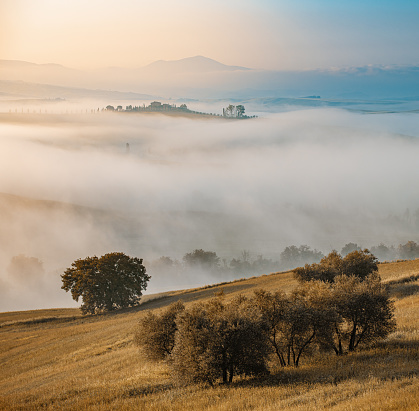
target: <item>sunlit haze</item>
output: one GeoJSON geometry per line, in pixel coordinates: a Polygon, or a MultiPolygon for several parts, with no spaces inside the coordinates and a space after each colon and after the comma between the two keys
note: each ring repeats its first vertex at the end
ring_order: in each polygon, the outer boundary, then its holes
{"type": "Polygon", "coordinates": [[[311,1],[306,0],[294,1],[249,0],[224,2],[219,0],[205,1],[180,0],[175,2],[167,0],[146,1],[122,0],[117,2],[109,0],[72,1],[56,0],[3,0],[0,5],[0,59],[31,61],[35,63],[58,63],[74,68],[95,68],[105,66],[140,67],[157,60],[174,60],[197,55],[204,55],[227,64],[266,69],[297,69],[374,64],[405,64],[418,63],[417,48],[419,37],[417,26],[419,3],[407,0],[398,1],[378,0],[339,2],[329,0],[311,1]]]}

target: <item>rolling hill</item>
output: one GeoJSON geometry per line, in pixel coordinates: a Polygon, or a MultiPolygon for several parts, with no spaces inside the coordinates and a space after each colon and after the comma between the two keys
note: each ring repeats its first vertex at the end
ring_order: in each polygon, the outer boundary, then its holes
{"type": "Polygon", "coordinates": [[[290,71],[255,69],[225,64],[203,56],[196,56],[177,60],[169,61],[159,60],[140,68],[109,67],[89,70],[76,70],[56,64],[37,64],[19,61],[0,60],[0,80],[47,84],[64,87],[110,90],[176,97],[209,98],[299,97],[314,95],[320,95],[325,98],[373,99],[406,98],[417,100],[419,95],[419,71],[417,65],[396,66],[372,65],[356,67],[348,67],[313,69],[290,71]]]}
{"type": "Polygon", "coordinates": [[[2,368],[0,379],[0,408],[5,410],[30,409],[85,409],[94,410],[115,409],[180,410],[190,409],[211,410],[247,409],[252,410],[275,410],[281,408],[297,410],[331,409],[335,410],[358,409],[402,410],[417,409],[419,386],[417,361],[419,353],[419,260],[381,264],[378,272],[388,285],[396,307],[397,331],[376,347],[342,357],[332,355],[306,362],[298,369],[273,369],[271,377],[260,380],[242,379],[229,386],[208,387],[204,386],[180,387],[174,385],[165,363],[152,363],[141,355],[133,343],[133,335],[138,321],[148,309],[157,311],[180,298],[187,305],[213,298],[215,292],[223,291],[226,299],[241,294],[251,294],[257,287],[272,290],[281,289],[288,292],[297,285],[290,272],[278,273],[204,288],[172,292],[147,297],[139,307],[103,315],[82,317],[78,309],[63,309],[0,313],[0,361],[2,368]]]}

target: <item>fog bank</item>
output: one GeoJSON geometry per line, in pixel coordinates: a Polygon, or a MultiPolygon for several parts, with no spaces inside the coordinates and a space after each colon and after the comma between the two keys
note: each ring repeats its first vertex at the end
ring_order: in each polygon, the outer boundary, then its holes
{"type": "MultiPolygon", "coordinates": [[[[164,255],[179,259],[186,253],[198,248],[214,251],[222,258],[238,257],[243,249],[275,259],[287,245],[307,244],[326,253],[352,240],[365,247],[380,243],[395,244],[409,240],[418,241],[419,209],[418,171],[419,145],[419,117],[415,114],[391,114],[365,115],[330,109],[313,109],[274,114],[267,117],[240,121],[220,119],[205,120],[149,114],[109,113],[76,115],[20,114],[0,114],[0,193],[0,236],[2,243],[0,254],[1,310],[65,306],[73,304],[70,296],[60,289],[60,274],[74,259],[118,250],[149,260],[164,255]],[[12,258],[21,254],[42,260],[42,270],[28,271],[29,280],[22,281],[10,267],[12,258]]],[[[223,280],[197,273],[196,278],[177,285],[154,276],[148,285],[151,292],[223,280]]]]}

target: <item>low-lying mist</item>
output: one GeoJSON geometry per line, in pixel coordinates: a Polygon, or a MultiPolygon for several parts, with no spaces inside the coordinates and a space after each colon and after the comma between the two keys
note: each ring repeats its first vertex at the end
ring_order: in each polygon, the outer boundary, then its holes
{"type": "MultiPolygon", "coordinates": [[[[326,253],[351,241],[369,247],[378,243],[397,244],[411,240],[418,241],[419,209],[418,171],[419,145],[419,117],[415,114],[391,114],[363,115],[329,108],[287,112],[249,120],[195,119],[152,114],[112,113],[78,114],[0,114],[0,193],[0,281],[0,310],[11,310],[75,305],[61,288],[60,274],[77,258],[119,250],[150,261],[164,255],[180,260],[184,254],[195,249],[214,251],[223,259],[238,258],[243,250],[277,260],[285,246],[307,244],[326,253]],[[12,258],[21,255],[41,261],[43,266],[17,274],[12,258]]],[[[170,279],[153,275],[147,293],[226,280],[201,272],[194,277],[170,279]]]]}

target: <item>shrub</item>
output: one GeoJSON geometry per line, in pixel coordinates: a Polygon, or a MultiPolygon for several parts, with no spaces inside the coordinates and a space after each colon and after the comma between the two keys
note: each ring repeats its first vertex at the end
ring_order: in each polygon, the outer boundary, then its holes
{"type": "Polygon", "coordinates": [[[173,303],[164,311],[159,315],[154,314],[150,311],[140,320],[138,328],[135,335],[135,343],[142,348],[147,357],[153,360],[162,360],[167,358],[172,352],[174,346],[175,334],[177,330],[176,321],[177,315],[184,310],[183,302],[179,301],[174,303],[173,303]]]}
{"type": "Polygon", "coordinates": [[[255,375],[267,372],[266,361],[269,351],[268,341],[263,329],[261,318],[258,312],[249,305],[245,299],[240,298],[228,304],[223,303],[222,299],[216,298],[208,303],[195,306],[179,315],[177,321],[178,330],[175,337],[175,343],[171,357],[171,365],[177,381],[185,384],[195,382],[206,382],[212,385],[220,379],[224,383],[232,382],[234,375],[255,375]]]}
{"type": "Polygon", "coordinates": [[[294,271],[294,275],[298,281],[303,282],[317,280],[330,283],[334,281],[337,276],[342,275],[348,276],[353,275],[362,279],[367,277],[370,274],[378,271],[378,259],[366,249],[362,251],[357,250],[348,254],[343,258],[335,251],[333,251],[327,256],[322,259],[319,264],[307,264],[303,267],[296,268],[294,271]]]}

